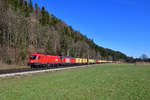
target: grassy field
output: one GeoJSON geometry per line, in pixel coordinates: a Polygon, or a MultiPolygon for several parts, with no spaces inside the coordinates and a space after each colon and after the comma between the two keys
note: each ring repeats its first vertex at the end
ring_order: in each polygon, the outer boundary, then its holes
{"type": "Polygon", "coordinates": [[[125,65],[98,65],[98,66],[86,68],[82,68],[52,72],[23,76],[19,77],[19,76],[11,78],[0,78],[0,100],[150,100],[150,66],[145,66],[125,65]]]}

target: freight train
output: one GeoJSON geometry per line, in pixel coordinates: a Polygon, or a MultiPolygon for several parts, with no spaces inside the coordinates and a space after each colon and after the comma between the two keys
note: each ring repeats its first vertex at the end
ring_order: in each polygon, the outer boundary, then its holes
{"type": "Polygon", "coordinates": [[[114,61],[110,61],[95,59],[79,58],[68,57],[62,56],[47,55],[41,54],[33,54],[29,56],[29,61],[28,65],[32,67],[30,68],[39,68],[43,67],[42,68],[46,67],[63,66],[79,65],[94,64],[107,63],[111,63],[114,61]]]}

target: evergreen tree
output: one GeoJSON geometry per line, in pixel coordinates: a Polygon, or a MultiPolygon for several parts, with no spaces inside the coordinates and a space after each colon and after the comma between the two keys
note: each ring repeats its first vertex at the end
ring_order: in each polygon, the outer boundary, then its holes
{"type": "Polygon", "coordinates": [[[29,17],[29,10],[27,1],[24,1],[25,5],[24,7],[25,17],[29,17]]]}
{"type": "Polygon", "coordinates": [[[36,14],[38,12],[38,8],[39,8],[37,3],[35,3],[35,8],[36,14]]]}
{"type": "Polygon", "coordinates": [[[41,10],[41,16],[40,23],[43,25],[47,24],[46,23],[46,19],[45,15],[46,13],[44,5],[41,10]]]}
{"type": "Polygon", "coordinates": [[[23,9],[24,5],[24,0],[19,0],[18,3],[18,7],[19,9],[23,9]]]}
{"type": "Polygon", "coordinates": [[[38,11],[39,13],[39,8],[37,3],[35,3],[35,9],[36,17],[37,21],[39,18],[39,14],[38,11]]]}
{"type": "Polygon", "coordinates": [[[18,5],[18,1],[16,0],[14,0],[13,5],[14,5],[14,9],[17,10],[18,5]]]}
{"type": "Polygon", "coordinates": [[[32,0],[29,0],[29,9],[31,13],[33,11],[33,7],[32,0]]]}

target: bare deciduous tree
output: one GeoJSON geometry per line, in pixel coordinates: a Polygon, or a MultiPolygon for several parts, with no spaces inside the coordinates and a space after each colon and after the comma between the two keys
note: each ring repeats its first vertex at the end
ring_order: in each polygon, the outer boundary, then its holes
{"type": "Polygon", "coordinates": [[[143,60],[147,60],[148,58],[149,57],[145,54],[143,54],[139,57],[143,60]]]}

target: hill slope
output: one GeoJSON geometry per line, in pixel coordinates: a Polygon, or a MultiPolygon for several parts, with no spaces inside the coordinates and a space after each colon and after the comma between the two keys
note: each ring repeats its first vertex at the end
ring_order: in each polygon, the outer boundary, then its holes
{"type": "Polygon", "coordinates": [[[95,44],[92,39],[90,39],[83,35],[78,31],[75,31],[71,26],[67,26],[63,21],[57,18],[53,15],[48,13],[43,6],[40,10],[37,4],[35,4],[35,8],[33,8],[32,1],[27,2],[26,0],[1,0],[0,3],[0,40],[0,60],[2,63],[17,64],[25,64],[27,63],[28,55],[32,53],[41,53],[46,54],[59,55],[77,57],[83,57],[98,58],[112,60],[119,60],[121,59],[126,60],[128,57],[124,54],[120,52],[104,48],[95,44]]]}

